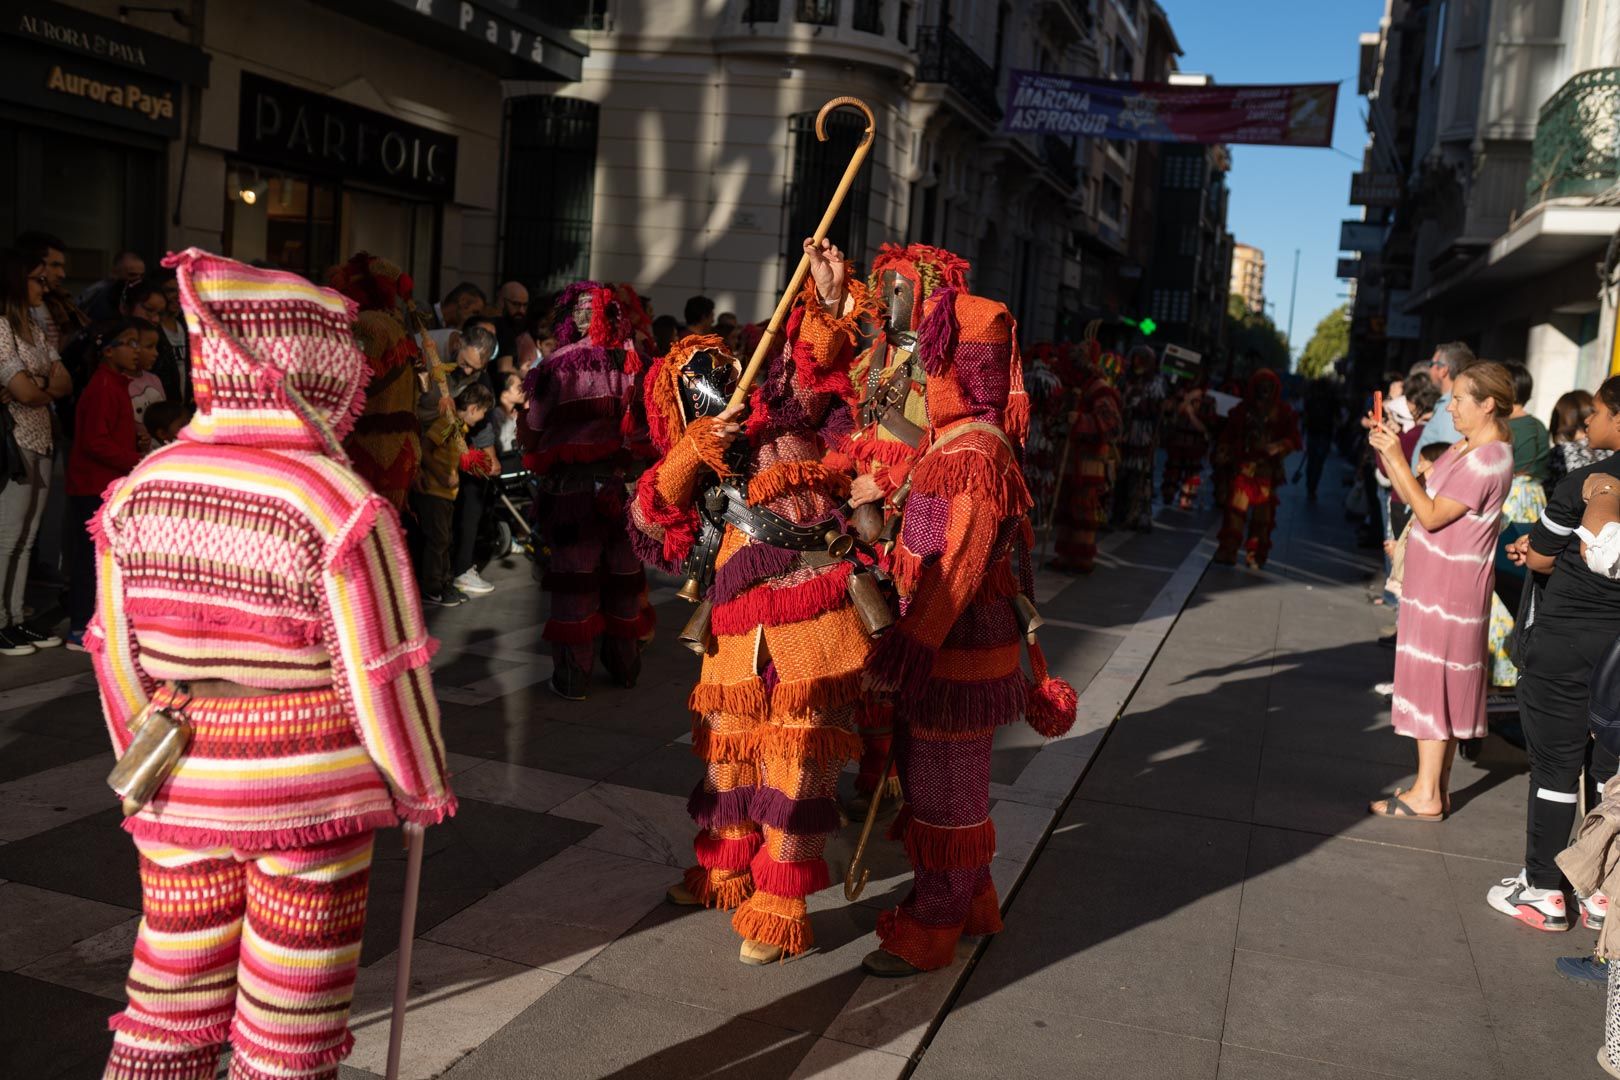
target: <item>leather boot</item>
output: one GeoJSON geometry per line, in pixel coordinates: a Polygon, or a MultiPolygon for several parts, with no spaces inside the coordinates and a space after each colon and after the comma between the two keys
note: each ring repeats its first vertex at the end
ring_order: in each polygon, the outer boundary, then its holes
{"type": "Polygon", "coordinates": [[[674,906],[689,907],[702,906],[702,901],[685,886],[684,882],[677,882],[666,890],[666,902],[674,906]]]}
{"type": "Polygon", "coordinates": [[[554,673],[548,683],[551,690],[561,698],[572,701],[586,701],[586,692],[589,682],[589,676],[566,656],[558,659],[555,666],[554,673]]]}

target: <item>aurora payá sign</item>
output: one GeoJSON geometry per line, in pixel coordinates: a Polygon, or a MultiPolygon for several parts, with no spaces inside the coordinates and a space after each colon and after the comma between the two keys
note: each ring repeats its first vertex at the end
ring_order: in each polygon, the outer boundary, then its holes
{"type": "Polygon", "coordinates": [[[1338,88],[1337,83],[1233,86],[1178,85],[1078,78],[1016,70],[1011,72],[1003,130],[1011,133],[1052,134],[1127,140],[1187,143],[1284,145],[1318,147],[1330,146],[1338,88]]]}

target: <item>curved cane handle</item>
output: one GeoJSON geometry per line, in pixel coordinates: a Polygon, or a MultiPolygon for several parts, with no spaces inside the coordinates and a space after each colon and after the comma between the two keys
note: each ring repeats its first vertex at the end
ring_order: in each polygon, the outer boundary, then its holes
{"type": "Polygon", "coordinates": [[[841,96],[827,101],[818,112],[815,123],[815,130],[818,141],[826,142],[829,137],[825,129],[825,118],[837,108],[844,106],[855,108],[863,114],[866,120],[866,126],[862,141],[857,148],[864,149],[870,145],[875,136],[875,113],[863,100],[850,96],[841,96]]]}

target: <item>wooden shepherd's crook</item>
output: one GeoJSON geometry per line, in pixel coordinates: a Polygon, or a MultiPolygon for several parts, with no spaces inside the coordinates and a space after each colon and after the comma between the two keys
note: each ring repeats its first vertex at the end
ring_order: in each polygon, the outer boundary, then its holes
{"type": "MultiPolygon", "coordinates": [[[[839,106],[849,106],[859,110],[867,118],[865,131],[813,236],[814,243],[818,246],[824,239],[869,151],[875,135],[875,115],[867,104],[855,97],[841,96],[828,101],[817,114],[815,129],[818,140],[824,142],[828,139],[824,119],[839,106]]],[[[728,405],[735,406],[743,403],[769,352],[780,336],[782,325],[810,268],[810,255],[806,252],[801,259],[737,385],[728,405]]]]}
{"type": "Polygon", "coordinates": [[[843,890],[847,901],[855,901],[861,896],[870,878],[870,870],[864,867],[866,849],[877,819],[884,791],[888,784],[888,777],[895,760],[896,744],[892,741],[880,774],[878,783],[871,796],[867,814],[857,845],[846,873],[843,890]]]}

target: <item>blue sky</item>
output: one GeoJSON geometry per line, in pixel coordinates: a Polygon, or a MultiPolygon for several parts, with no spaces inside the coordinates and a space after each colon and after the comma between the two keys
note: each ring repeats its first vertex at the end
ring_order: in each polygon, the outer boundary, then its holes
{"type": "Polygon", "coordinates": [[[1356,157],[1354,161],[1329,149],[1234,146],[1228,226],[1237,240],[1263,249],[1266,259],[1266,295],[1280,330],[1287,328],[1294,249],[1300,249],[1298,288],[1292,339],[1296,356],[1320,319],[1343,300],[1348,285],[1334,277],[1340,221],[1359,217],[1360,210],[1347,205],[1351,173],[1356,172],[1365,142],[1364,101],[1356,92],[1359,33],[1376,31],[1385,5],[1379,0],[1161,0],[1185,54],[1179,60],[1182,71],[1209,73],[1221,84],[1342,81],[1338,100],[1334,146],[1356,157]]]}

